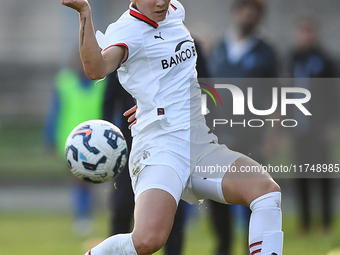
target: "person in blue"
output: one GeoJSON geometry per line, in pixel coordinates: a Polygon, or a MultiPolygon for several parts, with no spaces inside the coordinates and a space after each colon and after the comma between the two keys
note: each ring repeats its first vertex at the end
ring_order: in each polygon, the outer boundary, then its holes
{"type": "MultiPolygon", "coordinates": [[[[102,107],[106,82],[105,80],[97,82],[89,79],[84,72],[82,66],[80,58],[78,54],[73,56],[69,67],[62,68],[56,75],[54,81],[55,85],[52,92],[52,97],[46,119],[45,128],[45,142],[46,148],[59,154],[60,159],[65,158],[65,144],[68,136],[77,125],[85,121],[93,119],[100,119],[102,114],[102,107]]],[[[73,178],[72,201],[74,217],[73,229],[76,235],[83,236],[88,236],[92,229],[92,197],[91,186],[86,182],[73,178]]]]}
{"type": "MultiPolygon", "coordinates": [[[[214,48],[209,61],[210,73],[213,78],[231,78],[230,83],[238,86],[242,91],[244,95],[247,95],[247,87],[254,87],[254,105],[262,105],[267,99],[271,102],[271,88],[263,88],[264,84],[255,80],[251,80],[248,78],[274,78],[278,76],[278,66],[276,53],[271,45],[259,35],[258,27],[265,12],[265,6],[262,0],[234,0],[232,6],[232,26],[228,27],[224,35],[214,48]],[[235,80],[238,84],[234,84],[235,80]]],[[[265,148],[266,136],[264,128],[257,128],[241,127],[238,125],[232,128],[225,126],[225,132],[219,136],[219,142],[224,143],[233,150],[239,151],[254,158],[257,162],[265,162],[265,148]]],[[[250,211],[245,207],[225,205],[211,201],[210,205],[211,217],[218,239],[218,243],[215,255],[227,255],[231,254],[231,248],[233,233],[232,229],[233,221],[233,214],[231,209],[240,210],[244,212],[243,217],[247,223],[249,220],[250,211]]],[[[248,112],[243,116],[238,116],[226,115],[225,111],[220,113],[213,110],[217,117],[226,116],[226,119],[232,119],[236,122],[241,122],[245,119],[254,119],[254,115],[248,112]]],[[[224,93],[224,91],[219,91],[219,93],[224,99],[223,103],[224,109],[231,109],[232,105],[228,108],[227,103],[232,101],[231,94],[224,93]]],[[[265,108],[258,107],[258,109],[269,109],[265,108]]]]}
{"type": "MultiPolygon", "coordinates": [[[[336,131],[338,128],[338,115],[339,111],[338,98],[339,91],[337,89],[335,84],[332,85],[332,79],[320,79],[323,78],[333,78],[338,76],[334,63],[330,58],[321,45],[318,38],[317,29],[317,23],[309,16],[299,17],[296,33],[296,44],[290,54],[289,75],[294,78],[294,86],[304,88],[310,91],[313,99],[306,104],[313,116],[308,117],[297,111],[293,111],[292,115],[299,123],[292,133],[295,161],[297,165],[312,164],[329,164],[331,161],[331,148],[336,136],[336,131]]],[[[312,197],[310,191],[315,187],[321,195],[322,226],[324,231],[328,232],[332,224],[333,213],[332,190],[333,187],[331,178],[301,178],[296,179],[297,195],[297,203],[300,213],[301,229],[302,233],[308,233],[311,227],[312,217],[311,201],[312,197]]]]}

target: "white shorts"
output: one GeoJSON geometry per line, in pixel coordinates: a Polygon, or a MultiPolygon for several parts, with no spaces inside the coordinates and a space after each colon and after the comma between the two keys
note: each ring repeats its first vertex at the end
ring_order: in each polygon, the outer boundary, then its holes
{"type": "Polygon", "coordinates": [[[211,199],[219,202],[226,203],[222,191],[221,183],[227,167],[231,165],[243,154],[229,150],[225,145],[218,145],[217,138],[214,134],[208,133],[209,129],[204,125],[197,125],[188,130],[182,130],[169,133],[160,133],[161,131],[156,125],[148,128],[148,134],[139,133],[134,139],[129,164],[131,180],[136,200],[141,193],[149,189],[156,188],[164,190],[171,194],[177,202],[182,199],[191,204],[199,203],[201,199],[211,199]],[[206,171],[215,166],[223,166],[220,171],[206,171]]]}

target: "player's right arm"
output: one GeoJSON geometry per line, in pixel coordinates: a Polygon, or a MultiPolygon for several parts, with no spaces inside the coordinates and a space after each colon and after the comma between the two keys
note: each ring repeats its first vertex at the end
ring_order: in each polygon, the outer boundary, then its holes
{"type": "Polygon", "coordinates": [[[121,46],[113,46],[102,52],[102,51],[98,44],[96,39],[94,30],[92,20],[91,8],[87,0],[61,0],[62,4],[71,8],[75,10],[79,13],[80,17],[80,36],[79,44],[80,54],[84,69],[87,76],[92,80],[101,79],[118,68],[122,61],[125,54],[125,48],[121,46]]]}
{"type": "Polygon", "coordinates": [[[136,119],[136,115],[137,105],[135,105],[123,113],[124,116],[128,116],[130,117],[126,120],[130,123],[131,123],[128,128],[131,129],[133,125],[135,125],[137,121],[136,119]],[[129,116],[130,115],[132,116],[129,116]]]}

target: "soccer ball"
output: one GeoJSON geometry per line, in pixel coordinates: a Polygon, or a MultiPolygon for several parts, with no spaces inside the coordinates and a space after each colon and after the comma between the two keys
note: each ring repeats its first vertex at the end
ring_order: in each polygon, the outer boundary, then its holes
{"type": "Polygon", "coordinates": [[[117,176],[122,170],[126,164],[128,152],[126,141],[120,129],[111,123],[103,120],[90,120],[82,123],[75,127],[67,138],[65,149],[67,164],[73,174],[80,179],[94,183],[100,183],[108,181],[117,176]]]}

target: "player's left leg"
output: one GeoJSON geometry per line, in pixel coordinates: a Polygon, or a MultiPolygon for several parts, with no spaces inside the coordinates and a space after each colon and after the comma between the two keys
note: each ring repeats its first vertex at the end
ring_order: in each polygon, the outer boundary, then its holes
{"type": "Polygon", "coordinates": [[[236,160],[233,165],[237,171],[225,173],[222,183],[222,188],[224,197],[227,202],[233,204],[240,204],[249,206],[252,211],[249,226],[249,248],[252,255],[281,255],[283,246],[282,218],[281,209],[281,195],[280,188],[274,180],[267,173],[257,172],[244,172],[238,171],[243,168],[247,166],[258,168],[260,171],[262,168],[258,163],[247,157],[243,156],[236,160]]]}
{"type": "Polygon", "coordinates": [[[192,184],[194,193],[197,198],[208,198],[223,203],[246,205],[252,210],[249,227],[249,246],[251,255],[282,255],[283,233],[281,230],[282,217],[281,210],[281,197],[280,188],[268,174],[261,171],[262,169],[258,163],[246,156],[229,150],[223,147],[220,147],[204,157],[197,165],[192,176],[192,184]],[[246,171],[246,166],[253,167],[253,171],[246,171]]]}

